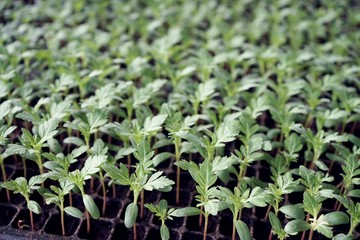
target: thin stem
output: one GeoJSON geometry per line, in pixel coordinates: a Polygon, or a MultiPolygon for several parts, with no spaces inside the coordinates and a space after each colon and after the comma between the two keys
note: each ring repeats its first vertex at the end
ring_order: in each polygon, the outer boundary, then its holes
{"type": "MultiPolygon", "coordinates": [[[[180,168],[181,167],[177,166],[176,181],[176,204],[180,203],[179,202],[180,194],[180,168]]],[[[181,139],[179,137],[175,136],[174,138],[175,152],[175,160],[177,163],[180,159],[180,151],[181,139]]]]}
{"type": "Polygon", "coordinates": [[[310,126],[311,124],[312,126],[312,115],[310,112],[306,120],[305,124],[305,128],[309,128],[310,126]]]}
{"type": "Polygon", "coordinates": [[[22,158],[23,162],[23,164],[24,178],[28,179],[27,178],[27,167],[25,158],[22,158]]]}
{"type": "Polygon", "coordinates": [[[137,240],[137,235],[136,222],[133,227],[133,232],[134,238],[132,239],[137,240]]]}
{"type": "Polygon", "coordinates": [[[72,192],[69,192],[69,205],[72,206],[73,206],[73,203],[72,192]]]}
{"type": "Polygon", "coordinates": [[[202,217],[203,213],[202,215],[203,210],[203,206],[200,207],[199,221],[199,227],[203,226],[202,225],[202,217]]]}
{"type": "Polygon", "coordinates": [[[349,236],[351,236],[355,229],[358,224],[358,222],[353,222],[353,220],[354,219],[350,218],[350,224],[351,226],[347,234],[349,236]]]}
{"type": "Polygon", "coordinates": [[[113,198],[117,197],[116,196],[116,187],[114,183],[112,183],[112,190],[113,198]]]}
{"type": "MultiPolygon", "coordinates": [[[[41,151],[40,151],[36,154],[37,156],[37,163],[39,168],[40,174],[41,175],[43,175],[44,171],[43,164],[41,156],[41,151]]],[[[41,186],[44,187],[44,182],[43,183],[42,181],[41,186]]]]}
{"type": "Polygon", "coordinates": [[[87,222],[87,233],[90,234],[90,228],[91,230],[90,225],[90,217],[89,213],[87,209],[85,209],[86,216],[87,222]]]}
{"type": "MultiPolygon", "coordinates": [[[[3,182],[6,182],[7,180],[7,176],[4,164],[3,162],[1,165],[1,167],[3,178],[3,182]]],[[[10,203],[11,198],[10,196],[10,192],[7,188],[6,191],[7,199],[10,203]]]]}
{"type": "MultiPolygon", "coordinates": [[[[306,231],[303,231],[302,235],[301,240],[304,240],[305,239],[306,231]]],[[[308,223],[310,216],[310,214],[307,214],[306,221],[306,223],[308,223]]]]}
{"type": "Polygon", "coordinates": [[[143,217],[144,213],[143,215],[144,203],[144,190],[142,190],[140,194],[140,218],[144,218],[143,217]]]}
{"type": "Polygon", "coordinates": [[[62,200],[60,203],[60,207],[61,221],[62,230],[62,234],[64,237],[66,233],[65,232],[64,216],[64,203],[62,200]]]}
{"type": "Polygon", "coordinates": [[[309,238],[308,240],[312,240],[313,236],[313,229],[310,229],[309,238]]]}
{"type": "Polygon", "coordinates": [[[207,231],[208,223],[208,214],[205,213],[204,216],[205,214],[205,223],[204,227],[203,240],[206,240],[207,231]]]}
{"type": "Polygon", "coordinates": [[[268,235],[268,240],[272,240],[272,229],[270,229],[269,236],[268,235]]]}
{"type": "Polygon", "coordinates": [[[106,189],[103,175],[101,170],[100,169],[99,174],[100,181],[102,188],[103,198],[102,213],[103,217],[105,215],[106,207],[107,198],[106,195],[106,189]]]}
{"type": "Polygon", "coordinates": [[[235,223],[237,219],[238,215],[238,210],[233,216],[233,220],[232,235],[232,240],[235,240],[236,234],[235,236],[236,232],[236,228],[235,223]]]}
{"type": "Polygon", "coordinates": [[[32,211],[29,209],[30,216],[31,226],[32,231],[35,231],[35,229],[33,215],[32,211]]]}
{"type": "Polygon", "coordinates": [[[266,214],[264,217],[264,220],[267,221],[271,208],[271,205],[269,205],[267,209],[266,214]]]}

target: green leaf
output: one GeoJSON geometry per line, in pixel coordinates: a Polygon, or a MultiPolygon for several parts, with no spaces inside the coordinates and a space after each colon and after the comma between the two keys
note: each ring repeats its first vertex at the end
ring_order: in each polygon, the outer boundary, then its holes
{"type": "Polygon", "coordinates": [[[216,156],[212,163],[212,171],[214,172],[223,171],[229,168],[236,160],[234,158],[230,157],[224,157],[216,156]]]}
{"type": "Polygon", "coordinates": [[[360,189],[355,189],[350,191],[349,191],[347,195],[348,196],[353,197],[360,198],[360,189]]]}
{"type": "Polygon", "coordinates": [[[79,147],[83,146],[84,144],[85,146],[85,143],[81,138],[77,137],[70,137],[72,136],[65,138],[63,141],[64,143],[69,144],[73,144],[79,147]]]}
{"type": "Polygon", "coordinates": [[[219,210],[219,206],[220,202],[218,199],[211,199],[207,201],[206,201],[204,205],[204,210],[205,212],[210,214],[214,216],[216,216],[219,210]]]}
{"type": "Polygon", "coordinates": [[[343,212],[337,211],[333,212],[331,212],[323,216],[322,220],[326,222],[330,225],[332,226],[336,225],[345,224],[349,222],[349,218],[348,215],[343,212]]]}
{"type": "Polygon", "coordinates": [[[191,207],[186,207],[182,208],[176,209],[174,211],[170,213],[171,216],[178,217],[183,217],[190,216],[199,215],[201,212],[199,208],[191,207]]]}
{"type": "Polygon", "coordinates": [[[317,218],[317,216],[321,208],[321,205],[309,192],[305,191],[303,196],[304,210],[312,215],[312,216],[317,218]]]}
{"type": "Polygon", "coordinates": [[[175,182],[171,180],[164,176],[160,176],[163,172],[161,171],[159,171],[150,176],[150,177],[147,182],[143,187],[145,190],[150,191],[154,190],[155,189],[161,189],[174,184],[175,182]]]}
{"type": "Polygon", "coordinates": [[[160,153],[154,156],[152,160],[153,162],[154,167],[158,166],[160,163],[174,156],[174,154],[172,153],[167,152],[164,152],[160,153]]]}
{"type": "Polygon", "coordinates": [[[255,187],[254,190],[253,188],[249,197],[246,201],[247,202],[249,202],[254,205],[260,207],[264,207],[267,205],[268,197],[267,193],[262,189],[259,187],[255,187]]]}
{"type": "Polygon", "coordinates": [[[86,208],[90,214],[94,219],[98,219],[100,217],[100,213],[99,210],[92,197],[86,194],[83,197],[83,202],[86,208]]]}
{"type": "Polygon", "coordinates": [[[97,110],[94,112],[87,113],[88,125],[89,123],[90,129],[90,133],[94,133],[98,127],[102,126],[107,123],[107,115],[105,111],[99,110],[97,110]]]}
{"type": "Polygon", "coordinates": [[[226,122],[221,123],[217,131],[216,132],[216,137],[217,141],[215,145],[215,147],[220,147],[224,146],[223,142],[224,143],[233,141],[238,134],[239,132],[239,127],[237,123],[237,122],[226,122]]]}
{"type": "Polygon", "coordinates": [[[333,233],[331,228],[329,226],[325,225],[322,224],[322,225],[317,226],[316,229],[317,231],[328,238],[332,238],[333,237],[333,233]]]}
{"type": "Polygon", "coordinates": [[[70,206],[66,207],[65,206],[64,210],[66,213],[76,218],[82,218],[83,213],[78,209],[74,207],[70,206]]]}
{"type": "Polygon", "coordinates": [[[41,139],[40,139],[39,143],[44,143],[48,140],[52,138],[57,134],[58,130],[56,130],[56,129],[58,125],[58,121],[55,119],[51,119],[49,120],[44,122],[40,124],[38,129],[38,133],[41,139]]]}
{"type": "Polygon", "coordinates": [[[328,171],[329,170],[327,166],[322,161],[318,160],[316,162],[315,160],[315,165],[320,169],[324,171],[328,171]]]}
{"type": "Polygon", "coordinates": [[[36,175],[36,176],[31,177],[28,183],[29,188],[32,189],[37,189],[38,187],[39,186],[34,186],[41,183],[45,181],[46,178],[40,175],[36,175]]]}
{"type": "Polygon", "coordinates": [[[125,217],[124,222],[126,227],[129,228],[133,227],[134,223],[135,224],[138,213],[138,207],[136,203],[130,203],[127,207],[125,213],[125,217]]]}
{"type": "Polygon", "coordinates": [[[37,214],[40,214],[41,212],[41,208],[38,203],[32,200],[30,200],[27,204],[28,209],[29,209],[33,212],[37,214]]]}
{"type": "Polygon", "coordinates": [[[279,210],[287,216],[296,219],[303,219],[305,218],[305,214],[303,209],[302,204],[297,204],[295,205],[286,205],[282,206],[279,210]]]}
{"type": "Polygon", "coordinates": [[[164,122],[167,117],[167,115],[165,114],[161,114],[152,118],[148,117],[145,119],[144,126],[144,132],[147,133],[155,131],[157,131],[161,130],[161,126],[164,122]]]}
{"type": "Polygon", "coordinates": [[[277,232],[280,232],[282,228],[282,225],[280,221],[277,217],[273,212],[270,212],[269,215],[269,219],[273,229],[277,232]]]}
{"type": "Polygon", "coordinates": [[[251,240],[250,232],[248,227],[243,221],[239,220],[238,220],[235,222],[235,226],[238,234],[240,238],[240,240],[251,240]]]}
{"type": "Polygon", "coordinates": [[[100,169],[100,165],[106,161],[107,157],[108,156],[102,155],[95,155],[97,156],[92,156],[88,158],[85,162],[84,166],[81,170],[81,172],[82,176],[87,177],[88,177],[92,174],[97,173],[100,169]]]}
{"type": "Polygon", "coordinates": [[[120,164],[119,168],[112,164],[105,164],[101,167],[105,170],[112,180],[114,180],[117,184],[124,185],[129,185],[130,183],[129,171],[125,164],[120,163],[120,164]]]}
{"type": "Polygon", "coordinates": [[[291,235],[295,235],[299,232],[305,231],[309,229],[310,229],[310,224],[305,221],[300,219],[295,219],[297,220],[293,220],[287,223],[284,229],[286,232],[287,233],[291,235]]]}
{"type": "Polygon", "coordinates": [[[354,240],[353,236],[343,234],[342,232],[341,234],[339,234],[333,237],[332,240],[354,240]]]}
{"type": "Polygon", "coordinates": [[[160,230],[161,239],[163,240],[167,240],[170,239],[170,235],[168,227],[165,225],[161,225],[160,230]]]}

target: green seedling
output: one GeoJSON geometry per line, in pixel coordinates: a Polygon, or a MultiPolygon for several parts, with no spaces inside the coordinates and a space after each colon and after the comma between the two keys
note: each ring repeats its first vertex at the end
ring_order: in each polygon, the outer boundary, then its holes
{"type": "Polygon", "coordinates": [[[38,214],[42,213],[41,212],[41,208],[39,204],[35,201],[34,200],[30,200],[30,197],[34,190],[35,190],[39,188],[38,184],[40,184],[44,182],[45,178],[41,176],[33,176],[28,181],[23,177],[19,177],[14,180],[10,180],[1,184],[2,187],[8,189],[12,191],[16,194],[17,193],[19,193],[24,197],[26,201],[27,207],[29,210],[31,226],[32,231],[35,231],[34,219],[33,218],[33,213],[38,214]]]}

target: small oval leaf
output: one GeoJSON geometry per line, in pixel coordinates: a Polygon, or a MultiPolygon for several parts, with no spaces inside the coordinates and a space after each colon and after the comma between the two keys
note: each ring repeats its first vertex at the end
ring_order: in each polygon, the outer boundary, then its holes
{"type": "Polygon", "coordinates": [[[41,208],[38,203],[32,200],[30,200],[27,205],[27,206],[30,210],[36,214],[40,214],[41,212],[41,208]]]}
{"type": "Polygon", "coordinates": [[[170,236],[168,227],[166,225],[162,225],[160,228],[160,232],[161,238],[162,240],[166,240],[170,239],[170,236]]]}
{"type": "Polygon", "coordinates": [[[126,209],[124,222],[126,227],[129,228],[133,227],[134,223],[135,224],[138,213],[138,206],[134,203],[130,203],[127,207],[126,209]]]}
{"type": "Polygon", "coordinates": [[[298,204],[294,205],[288,205],[282,206],[279,210],[287,216],[291,218],[298,219],[304,219],[305,217],[304,211],[302,207],[302,204],[298,204]]]}
{"type": "Polygon", "coordinates": [[[64,210],[66,213],[76,218],[81,218],[83,214],[82,213],[80,210],[74,207],[70,206],[66,207],[65,206],[64,210]]]}
{"type": "Polygon", "coordinates": [[[241,220],[237,220],[235,223],[236,229],[238,234],[240,238],[240,240],[251,240],[250,233],[248,226],[242,221],[241,220]]]}
{"type": "Polygon", "coordinates": [[[83,202],[86,208],[90,214],[94,219],[98,219],[100,217],[100,213],[98,208],[91,196],[87,195],[84,195],[83,198],[83,202]]]}
{"type": "Polygon", "coordinates": [[[310,229],[310,224],[306,223],[304,220],[298,219],[297,220],[293,220],[287,223],[284,229],[288,234],[293,235],[297,234],[299,232],[305,231],[309,229],[310,229]]]}
{"type": "Polygon", "coordinates": [[[195,207],[183,207],[185,208],[180,208],[173,211],[170,215],[176,217],[181,217],[190,216],[199,215],[200,213],[200,209],[195,207]]]}
{"type": "Polygon", "coordinates": [[[348,215],[343,212],[337,211],[335,212],[331,212],[325,215],[324,214],[323,220],[327,222],[328,224],[332,226],[335,225],[345,224],[349,222],[349,218],[348,215]]]}

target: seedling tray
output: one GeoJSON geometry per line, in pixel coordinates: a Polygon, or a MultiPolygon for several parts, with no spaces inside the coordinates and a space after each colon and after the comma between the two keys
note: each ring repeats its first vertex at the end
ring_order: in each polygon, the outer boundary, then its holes
{"type": "MultiPolygon", "coordinates": [[[[29,215],[23,199],[17,195],[13,195],[10,205],[6,200],[5,191],[0,190],[0,210],[2,214],[0,220],[0,239],[13,239],[17,240],[28,239],[104,239],[108,240],[125,239],[132,239],[133,235],[132,229],[127,229],[123,222],[126,205],[131,201],[128,188],[123,186],[116,186],[116,196],[112,196],[112,189],[107,188],[107,210],[105,215],[98,220],[91,219],[91,232],[87,235],[86,228],[86,218],[78,219],[66,215],[66,221],[67,237],[61,237],[60,220],[58,210],[53,206],[43,205],[43,213],[35,217],[37,231],[33,232],[29,230],[29,215]],[[23,229],[19,229],[22,225],[23,229]]],[[[182,172],[181,177],[181,199],[179,204],[175,204],[175,188],[170,192],[161,193],[157,192],[146,192],[145,197],[145,202],[157,202],[161,199],[166,199],[171,207],[195,206],[194,196],[196,195],[195,184],[188,173],[182,172]]],[[[203,240],[203,232],[199,224],[199,216],[190,216],[192,217],[176,218],[168,223],[171,239],[178,240],[203,240]]],[[[249,227],[252,235],[256,240],[267,239],[272,226],[263,219],[267,209],[256,207],[252,209],[244,209],[242,218],[249,227]]],[[[231,211],[222,211],[218,216],[210,216],[207,240],[231,240],[232,220],[231,211]]],[[[145,240],[159,239],[159,231],[160,221],[145,208],[143,220],[138,215],[137,224],[138,236],[145,240]]],[[[259,163],[248,169],[248,177],[255,177],[269,182],[268,167],[264,164],[259,163]]],[[[171,179],[175,179],[173,160],[160,165],[160,169],[171,179]]],[[[92,195],[100,210],[103,199],[100,186],[97,181],[95,190],[92,195]]],[[[302,197],[301,193],[294,193],[286,196],[283,205],[298,203],[302,197]]],[[[84,211],[80,195],[74,194],[73,205],[84,211]]],[[[326,201],[322,213],[331,212],[335,201],[326,201]]],[[[23,174],[23,168],[7,168],[10,177],[16,174],[23,174]]],[[[350,226],[346,225],[335,226],[334,232],[343,232],[350,226]]],[[[315,233],[315,240],[328,239],[315,233]]],[[[230,188],[236,185],[235,181],[230,181],[226,186],[230,188]]],[[[34,173],[38,171],[30,167],[27,173],[34,173]]],[[[287,239],[299,240],[302,236],[295,236],[287,239]]],[[[358,230],[355,234],[355,239],[360,236],[358,230]]],[[[335,172],[340,169],[334,166],[335,172]]],[[[283,215],[283,222],[287,222],[283,215]]]]}

